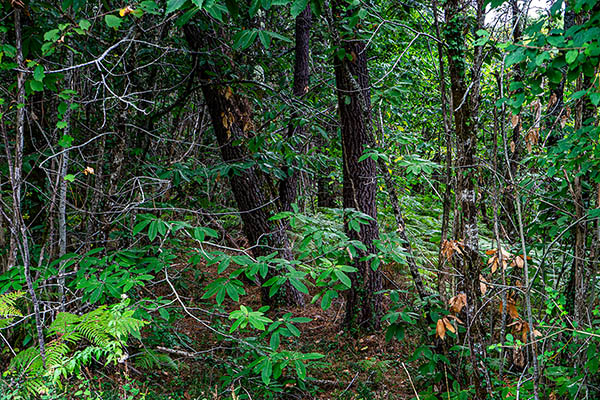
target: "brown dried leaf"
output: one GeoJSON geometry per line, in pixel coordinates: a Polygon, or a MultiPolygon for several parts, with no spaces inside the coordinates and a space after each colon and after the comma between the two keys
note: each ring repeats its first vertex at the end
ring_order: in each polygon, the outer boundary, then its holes
{"type": "Polygon", "coordinates": [[[454,327],[448,319],[449,318],[444,317],[442,320],[446,329],[451,332],[454,333],[456,333],[456,329],[454,327]]]}
{"type": "MultiPolygon", "coordinates": [[[[509,315],[515,320],[520,320],[520,318],[517,309],[516,310],[515,300],[510,297],[508,299],[508,303],[507,310],[509,315]]],[[[502,313],[503,311],[502,303],[500,303],[499,306],[499,312],[502,313]]],[[[515,323],[508,325],[506,326],[511,326],[515,323]]]]}
{"type": "Polygon", "coordinates": [[[566,114],[561,116],[561,120],[560,122],[561,128],[564,128],[566,124],[567,118],[566,114]]]}
{"type": "Polygon", "coordinates": [[[88,166],[88,167],[85,168],[83,172],[85,176],[86,175],[91,174],[93,175],[95,172],[93,168],[88,166]]]}
{"type": "Polygon", "coordinates": [[[554,93],[553,92],[549,100],[547,108],[550,109],[555,103],[556,105],[557,98],[556,94],[554,93]]]}
{"type": "Polygon", "coordinates": [[[520,119],[519,115],[512,115],[511,118],[511,122],[512,128],[514,128],[519,124],[520,120],[520,119]]]}
{"type": "Polygon", "coordinates": [[[437,323],[436,324],[436,336],[443,340],[444,340],[446,331],[445,325],[442,319],[438,319],[437,323]]]}
{"type": "Polygon", "coordinates": [[[527,334],[529,331],[529,326],[527,322],[523,322],[521,328],[522,341],[523,343],[527,343],[527,334]]]}
{"type": "Polygon", "coordinates": [[[492,262],[491,271],[494,274],[497,269],[499,265],[498,258],[499,257],[495,256],[492,258],[492,262]]]}
{"type": "Polygon", "coordinates": [[[480,290],[482,295],[486,295],[485,294],[487,290],[487,282],[485,278],[480,274],[479,278],[480,282],[480,290]]]}
{"type": "Polygon", "coordinates": [[[509,303],[507,307],[508,311],[508,314],[514,319],[518,319],[520,318],[517,310],[514,301],[509,301],[509,303]]]}
{"type": "Polygon", "coordinates": [[[454,315],[450,314],[449,316],[448,314],[448,318],[450,318],[454,319],[457,323],[462,324],[464,324],[462,320],[461,320],[457,317],[454,315]]]}
{"type": "Polygon", "coordinates": [[[449,301],[450,307],[450,311],[456,314],[460,313],[461,312],[463,307],[467,304],[467,300],[466,295],[465,293],[460,293],[460,294],[452,297],[449,301]]]}
{"type": "Polygon", "coordinates": [[[524,267],[524,260],[520,254],[519,256],[515,257],[514,263],[517,267],[522,268],[524,267]]]}

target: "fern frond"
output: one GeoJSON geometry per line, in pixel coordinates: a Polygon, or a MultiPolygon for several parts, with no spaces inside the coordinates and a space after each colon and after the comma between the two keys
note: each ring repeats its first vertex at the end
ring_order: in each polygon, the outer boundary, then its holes
{"type": "Polygon", "coordinates": [[[166,354],[161,353],[150,349],[143,349],[143,351],[134,358],[134,364],[138,367],[142,369],[150,370],[165,367],[169,368],[173,370],[178,370],[178,367],[176,363],[171,357],[166,354]]]}
{"type": "Polygon", "coordinates": [[[19,309],[15,305],[17,300],[24,296],[25,292],[21,291],[17,291],[0,295],[0,318],[10,318],[18,316],[23,316],[19,309]]]}

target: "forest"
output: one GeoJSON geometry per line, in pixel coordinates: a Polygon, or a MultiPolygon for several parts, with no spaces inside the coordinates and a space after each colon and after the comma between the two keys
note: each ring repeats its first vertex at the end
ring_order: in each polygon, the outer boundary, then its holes
{"type": "Polygon", "coordinates": [[[600,1],[583,0],[0,0],[0,400],[214,400],[337,399],[343,400],[600,399],[600,277],[600,1]]]}

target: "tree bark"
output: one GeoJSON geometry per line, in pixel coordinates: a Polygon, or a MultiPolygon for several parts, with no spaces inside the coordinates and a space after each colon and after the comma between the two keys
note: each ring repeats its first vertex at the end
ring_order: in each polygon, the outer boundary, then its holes
{"type": "Polygon", "coordinates": [[[333,3],[333,16],[329,15],[335,45],[339,45],[346,52],[342,58],[338,53],[334,57],[334,65],[342,141],[343,179],[343,208],[357,210],[373,218],[368,223],[361,225],[359,233],[351,229],[346,222],[346,231],[350,239],[361,241],[366,247],[366,252],[361,251],[358,257],[354,259],[354,264],[358,271],[350,275],[352,287],[346,291],[346,311],[345,320],[347,327],[351,330],[379,329],[382,303],[382,296],[378,293],[382,287],[381,271],[373,271],[369,262],[360,260],[365,257],[377,253],[374,241],[379,238],[376,201],[377,179],[375,161],[370,158],[359,161],[364,152],[373,141],[369,79],[367,65],[367,55],[365,43],[354,35],[349,35],[343,38],[338,37],[341,31],[338,27],[343,10],[341,2],[337,1],[333,3]]]}
{"type": "MultiPolygon", "coordinates": [[[[464,33],[468,30],[467,14],[462,9],[467,5],[460,0],[448,0],[445,5],[445,35],[448,48],[448,59],[454,122],[457,139],[457,191],[460,228],[455,230],[457,234],[456,240],[462,242],[462,255],[456,255],[457,269],[461,272],[463,281],[461,285],[467,297],[466,316],[466,326],[471,327],[467,332],[467,339],[471,352],[471,363],[481,376],[472,376],[471,380],[475,387],[477,399],[483,399],[487,397],[486,385],[483,385],[483,378],[489,381],[487,370],[481,364],[485,357],[484,338],[482,324],[480,320],[481,310],[481,295],[479,279],[482,268],[478,245],[479,238],[477,220],[477,196],[476,187],[478,162],[476,158],[477,136],[475,109],[478,94],[474,84],[479,78],[472,76],[472,83],[469,88],[466,81],[467,59],[465,37],[464,33]]],[[[478,74],[476,65],[472,72],[478,74]]]]}
{"type": "MultiPolygon", "coordinates": [[[[309,78],[309,57],[310,49],[309,44],[312,21],[312,16],[310,6],[307,6],[300,15],[296,16],[295,27],[295,58],[294,77],[293,94],[297,99],[301,99],[308,92],[309,78]]],[[[287,177],[279,182],[279,194],[281,207],[282,211],[291,211],[291,204],[296,201],[298,188],[298,174],[293,165],[288,164],[284,168],[287,177]]],[[[292,121],[288,128],[287,137],[291,144],[293,154],[296,150],[294,144],[304,134],[304,127],[300,124],[295,124],[294,121],[302,114],[296,110],[292,114],[292,121]]]]}
{"type": "MultiPolygon", "coordinates": [[[[244,144],[245,140],[249,138],[253,127],[249,103],[238,94],[234,93],[233,88],[219,82],[219,69],[205,60],[198,68],[199,76],[203,93],[223,160],[232,167],[229,177],[233,193],[241,215],[244,233],[252,247],[252,252],[257,256],[268,255],[274,251],[278,252],[281,258],[291,261],[293,257],[287,235],[282,224],[275,221],[269,221],[273,207],[264,194],[257,168],[253,165],[241,167],[239,163],[249,158],[248,151],[244,144]]],[[[210,44],[217,42],[209,38],[210,33],[201,31],[196,27],[188,24],[184,26],[186,40],[194,51],[201,50],[205,40],[210,44]]],[[[291,305],[304,305],[304,296],[287,282],[284,287],[285,293],[281,297],[281,301],[291,305]]],[[[268,296],[269,288],[262,288],[262,299],[264,303],[272,303],[274,299],[268,296]]]]}

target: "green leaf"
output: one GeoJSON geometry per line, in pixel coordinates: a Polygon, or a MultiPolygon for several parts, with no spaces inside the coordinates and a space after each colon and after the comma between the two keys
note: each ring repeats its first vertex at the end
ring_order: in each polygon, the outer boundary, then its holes
{"type": "Polygon", "coordinates": [[[150,224],[151,220],[149,219],[144,219],[135,225],[132,231],[133,236],[135,236],[138,234],[145,228],[150,224]]]}
{"type": "Polygon", "coordinates": [[[44,34],[44,39],[45,41],[56,42],[60,37],[60,30],[58,29],[54,29],[49,31],[44,34]]]}
{"type": "Polygon", "coordinates": [[[567,52],[565,56],[565,59],[568,64],[571,64],[576,60],[579,53],[577,50],[571,50],[567,52]]]}
{"type": "Polygon", "coordinates": [[[105,16],[105,22],[108,27],[118,29],[122,23],[122,19],[121,18],[114,15],[109,14],[105,16]]]}
{"type": "Polygon", "coordinates": [[[600,102],[600,93],[591,93],[590,95],[590,99],[591,103],[595,106],[598,106],[600,102]]]}
{"type": "Polygon", "coordinates": [[[263,365],[261,372],[261,378],[263,382],[265,385],[269,385],[271,379],[272,373],[272,361],[268,357],[263,365]]]}
{"type": "Polygon", "coordinates": [[[306,377],[306,367],[303,362],[299,361],[300,360],[295,360],[294,363],[297,375],[300,380],[304,380],[306,377]]]}
{"type": "Polygon", "coordinates": [[[158,6],[155,1],[149,0],[143,0],[139,5],[142,10],[147,13],[152,14],[159,15],[160,13],[158,6]]]}
{"type": "Polygon", "coordinates": [[[279,346],[280,342],[280,334],[276,332],[277,333],[272,334],[270,341],[270,346],[272,351],[276,351],[279,346]]]}
{"type": "Polygon", "coordinates": [[[34,91],[39,92],[44,90],[44,86],[42,82],[35,80],[31,80],[33,81],[29,81],[31,90],[34,91]]]}
{"type": "Polygon", "coordinates": [[[308,4],[308,0],[295,0],[292,4],[290,12],[292,17],[295,18],[302,13],[305,8],[306,8],[308,4]]]}
{"type": "Polygon", "coordinates": [[[150,224],[148,232],[148,236],[150,241],[153,241],[156,237],[158,233],[158,228],[157,221],[152,221],[150,224]]]}
{"type": "Polygon", "coordinates": [[[271,36],[269,35],[264,31],[259,31],[258,34],[258,36],[263,46],[267,49],[269,48],[271,39],[271,36]]]}
{"type": "Polygon", "coordinates": [[[58,145],[64,148],[70,148],[74,139],[72,136],[68,135],[63,135],[61,139],[59,140],[58,145]]]}
{"type": "Polygon", "coordinates": [[[295,278],[290,278],[289,280],[292,286],[302,293],[308,294],[309,292],[306,286],[299,280],[295,278]]]}
{"type": "Polygon", "coordinates": [[[244,50],[251,46],[255,40],[259,33],[255,30],[245,30],[237,33],[234,37],[234,42],[233,47],[238,50],[244,50]]]}
{"type": "Polygon", "coordinates": [[[167,15],[178,10],[184,5],[187,0],[167,0],[167,4],[165,12],[167,15]]]}
{"type": "Polygon", "coordinates": [[[349,288],[351,287],[351,281],[350,279],[345,273],[338,269],[336,269],[335,272],[336,277],[346,286],[349,288]]]}
{"type": "Polygon", "coordinates": [[[520,46],[519,48],[514,51],[513,51],[505,58],[506,66],[510,66],[516,63],[523,61],[526,57],[524,53],[524,49],[520,46]]]}
{"type": "Polygon", "coordinates": [[[42,65],[37,65],[33,73],[33,77],[36,81],[40,81],[41,82],[44,78],[45,77],[44,68],[42,65]]]}
{"type": "Polygon", "coordinates": [[[75,180],[75,176],[72,174],[68,174],[64,176],[64,180],[69,182],[73,182],[75,180]]]}
{"type": "Polygon", "coordinates": [[[158,313],[159,311],[160,316],[167,321],[169,320],[169,312],[164,308],[159,308],[158,313]]]}
{"type": "Polygon", "coordinates": [[[91,24],[88,20],[84,19],[83,19],[79,21],[79,27],[84,30],[88,30],[91,26],[91,24]]]}

